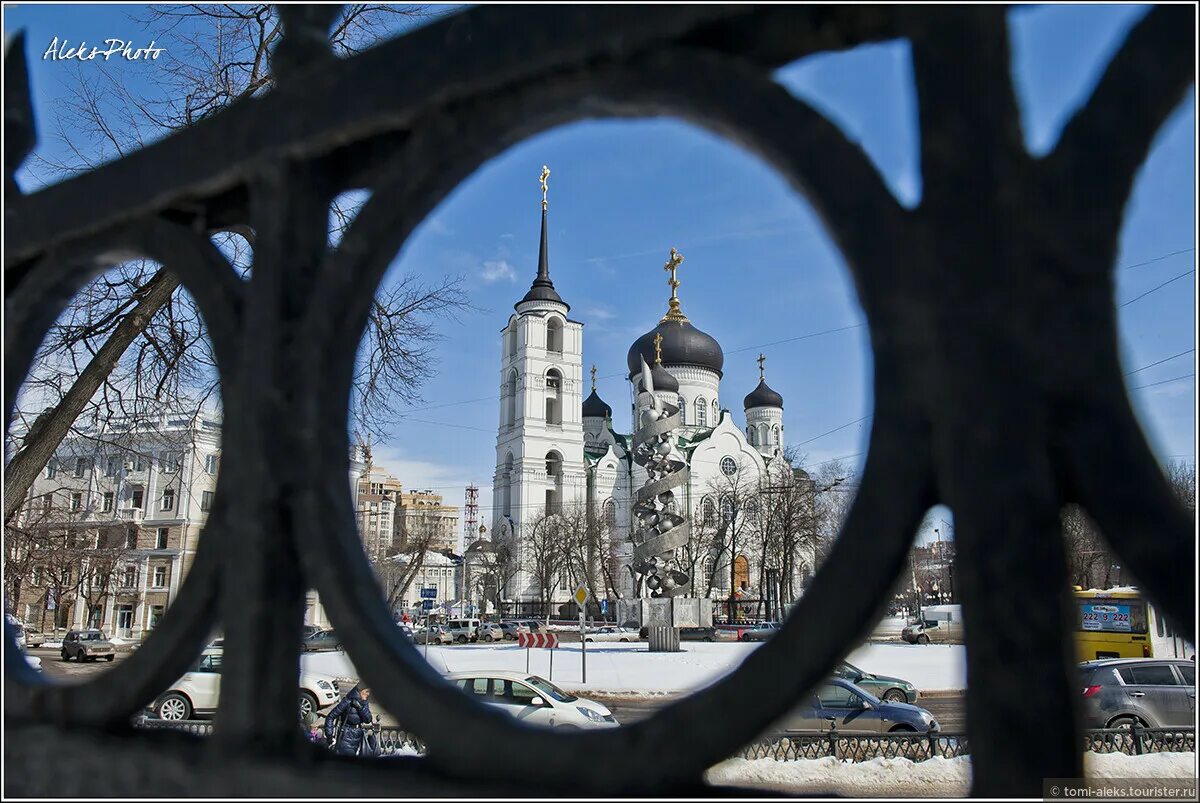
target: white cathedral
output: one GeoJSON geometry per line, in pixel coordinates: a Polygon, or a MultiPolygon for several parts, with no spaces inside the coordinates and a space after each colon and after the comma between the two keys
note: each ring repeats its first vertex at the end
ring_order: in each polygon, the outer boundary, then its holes
{"type": "MultiPolygon", "coordinates": [[[[612,409],[596,392],[594,365],[590,395],[583,399],[583,322],[570,318],[570,305],[557,294],[550,276],[547,235],[546,168],[543,168],[541,235],[537,275],[527,293],[519,300],[502,333],[500,414],[493,485],[493,538],[514,540],[519,561],[524,556],[523,537],[534,520],[570,505],[586,504],[608,531],[620,570],[615,573],[620,597],[634,596],[634,580],[626,565],[631,556],[631,508],[637,489],[646,482],[645,471],[631,460],[631,436],[616,430],[612,409]]],[[[730,410],[722,406],[721,382],[725,357],[718,342],[690,322],[680,309],[675,269],[682,260],[673,253],[669,263],[671,295],[667,312],[654,328],[637,338],[627,353],[627,377],[630,384],[629,430],[651,400],[640,384],[642,359],[652,367],[654,396],[681,409],[683,424],[676,432],[679,450],[687,461],[690,475],[683,496],[695,522],[716,522],[722,486],[753,487],[773,473],[792,471],[783,456],[783,398],[765,383],[760,355],[760,382],[743,401],[745,428],[738,427],[730,410]]],[[[709,597],[729,598],[731,581],[749,596],[762,594],[753,559],[727,553],[707,558],[707,575],[716,575],[709,597]]],[[[533,576],[522,568],[508,585],[506,598],[516,601],[536,600],[540,596],[533,576]]],[[[555,597],[567,600],[573,589],[562,587],[555,597]]]]}

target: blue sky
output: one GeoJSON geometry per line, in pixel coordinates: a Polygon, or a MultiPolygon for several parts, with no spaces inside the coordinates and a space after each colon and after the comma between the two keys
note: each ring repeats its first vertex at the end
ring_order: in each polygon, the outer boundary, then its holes
{"type": "MultiPolygon", "coordinates": [[[[862,461],[871,419],[844,427],[872,412],[871,357],[865,328],[863,318],[842,260],[807,204],[757,158],[705,131],[674,120],[580,122],[531,138],[487,163],[442,203],[407,243],[388,276],[464,274],[476,312],[443,327],[442,360],[417,406],[376,454],[409,487],[436,487],[457,504],[468,481],[480,485],[484,519],[488,519],[498,405],[499,331],[535,273],[540,200],[537,178],[542,163],[550,165],[550,265],[556,287],[585,326],[585,369],[597,363],[600,394],[614,407],[617,427],[628,430],[629,389],[621,377],[631,341],[658,323],[668,294],[662,265],[672,245],[684,253],[680,293],[686,315],[721,343],[727,355],[721,402],[742,422],[741,399],[757,382],[756,356],[766,353],[768,382],[785,397],[787,441],[802,446],[811,465],[843,456],[856,467],[862,461]],[[832,328],[844,331],[779,343],[832,328]]],[[[804,59],[779,71],[776,78],[798,96],[814,104],[864,148],[901,202],[915,204],[920,196],[919,140],[907,43],[893,42],[804,59]]],[[[1027,145],[1037,155],[1053,147],[1064,123],[1087,98],[1106,63],[1146,7],[1128,6],[1019,7],[1010,12],[1016,81],[1027,145]]],[[[1117,266],[1140,265],[1117,271],[1117,303],[1123,303],[1195,267],[1195,104],[1189,96],[1161,131],[1127,210],[1117,266]]],[[[5,14],[5,34],[27,27],[36,112],[41,120],[62,96],[63,66],[39,58],[51,39],[151,38],[126,20],[127,6],[20,6],[5,14]]],[[[1160,460],[1195,460],[1195,351],[1128,377],[1134,405],[1160,460]]],[[[1123,356],[1128,371],[1195,348],[1195,277],[1192,273],[1120,309],[1123,356]]],[[[138,81],[152,63],[122,66],[126,80],[138,81]]],[[[171,37],[158,37],[170,57],[171,37]]]]}

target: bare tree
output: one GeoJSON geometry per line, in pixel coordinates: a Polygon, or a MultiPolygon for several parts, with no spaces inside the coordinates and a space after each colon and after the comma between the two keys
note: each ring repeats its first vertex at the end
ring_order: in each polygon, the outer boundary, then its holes
{"type": "Polygon", "coordinates": [[[752,555],[746,555],[753,545],[752,538],[756,532],[755,525],[761,508],[758,504],[759,487],[756,479],[751,477],[752,472],[743,470],[740,469],[729,475],[722,473],[709,481],[708,490],[715,497],[718,511],[718,524],[712,542],[717,564],[727,566],[729,574],[729,596],[730,617],[732,622],[739,591],[738,573],[739,559],[745,558],[748,566],[752,555]]]}
{"type": "Polygon", "coordinates": [[[407,536],[403,547],[382,549],[373,556],[371,562],[384,593],[388,610],[393,611],[406,594],[425,566],[432,544],[439,538],[440,529],[433,517],[417,516],[407,522],[407,536]]]}
{"type": "MultiPolygon", "coordinates": [[[[11,459],[5,479],[5,522],[9,523],[39,473],[81,416],[94,422],[165,412],[196,411],[217,399],[217,378],[205,325],[195,304],[167,267],[139,260],[113,269],[81,290],[48,335],[22,391],[20,405],[42,411],[27,417],[25,432],[9,439],[11,459]]],[[[234,6],[224,5],[151,6],[140,21],[160,42],[171,41],[172,59],[142,82],[123,81],[117,65],[98,62],[76,70],[70,82],[75,102],[63,105],[54,120],[53,135],[65,145],[61,159],[35,152],[30,171],[43,182],[85,171],[207,117],[230,104],[267,92],[273,85],[270,54],[282,31],[274,5],[234,6]]],[[[461,276],[426,283],[409,275],[380,291],[372,307],[354,378],[354,418],[363,430],[380,432],[396,413],[396,404],[416,401],[422,381],[432,373],[431,345],[436,338],[435,322],[470,308],[461,295],[461,276]]],[[[330,44],[337,55],[353,54],[428,14],[420,7],[345,5],[330,31],[330,44]]],[[[243,275],[251,268],[254,234],[248,228],[215,232],[214,241],[243,275]]],[[[331,212],[331,241],[336,239],[352,217],[356,200],[339,199],[331,212]]]]}
{"type": "Polygon", "coordinates": [[[815,482],[813,501],[815,564],[819,566],[828,555],[846,520],[854,499],[853,473],[843,461],[835,460],[815,466],[809,477],[815,482]]]}
{"type": "Polygon", "coordinates": [[[1196,511],[1196,465],[1177,460],[1169,463],[1166,472],[1168,480],[1182,505],[1194,515],[1196,511]]]}
{"type": "Polygon", "coordinates": [[[555,593],[559,588],[566,564],[567,551],[563,547],[563,541],[567,534],[562,515],[541,510],[528,524],[523,545],[525,571],[532,576],[537,586],[539,598],[547,623],[550,617],[551,607],[555,593]]]}

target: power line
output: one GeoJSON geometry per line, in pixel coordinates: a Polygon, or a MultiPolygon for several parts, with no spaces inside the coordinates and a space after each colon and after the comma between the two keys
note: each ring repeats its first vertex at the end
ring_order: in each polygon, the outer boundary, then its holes
{"type": "Polygon", "coordinates": [[[1195,269],[1191,269],[1170,279],[1143,293],[1121,304],[1119,308],[1123,308],[1159,290],[1176,281],[1194,273],[1195,269]]]}
{"type": "Polygon", "coordinates": [[[1130,388],[1132,390],[1147,388],[1170,383],[1194,377],[1194,373],[1184,375],[1170,379],[1130,388]]]}
{"type": "Polygon", "coordinates": [[[873,416],[873,414],[869,414],[854,421],[847,423],[804,441],[792,445],[799,447],[807,444],[831,434],[863,421],[873,416]]]}
{"type": "Polygon", "coordinates": [[[811,338],[827,334],[851,330],[866,326],[865,322],[857,324],[835,328],[767,343],[745,347],[723,352],[726,354],[733,354],[797,341],[811,338]]]}
{"type": "Polygon", "coordinates": [[[1156,366],[1187,354],[1193,353],[1196,350],[1193,348],[1168,357],[1126,373],[1125,376],[1129,376],[1156,366]]]}
{"type": "Polygon", "coordinates": [[[1117,270],[1126,270],[1140,267],[1159,262],[1170,257],[1186,253],[1193,252],[1195,248],[1187,248],[1175,251],[1142,262],[1124,266],[1117,270]]]}

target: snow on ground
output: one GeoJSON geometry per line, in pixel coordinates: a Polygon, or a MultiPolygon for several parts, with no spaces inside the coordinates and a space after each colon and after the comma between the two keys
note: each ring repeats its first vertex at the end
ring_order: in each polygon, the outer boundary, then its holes
{"type": "MultiPolygon", "coordinates": [[[[936,758],[919,762],[902,759],[878,758],[856,764],[827,757],[814,760],[790,761],[731,759],[709,769],[706,778],[714,784],[750,786],[780,791],[835,794],[853,797],[961,797],[968,794],[971,776],[970,757],[936,758]]],[[[1195,778],[1196,753],[1161,753],[1138,756],[1088,753],[1084,755],[1085,775],[1090,778],[1155,778],[1172,779],[1195,778]]]]}
{"type": "MultiPolygon", "coordinates": [[[[746,656],[761,644],[686,642],[681,653],[650,653],[645,643],[596,643],[587,648],[587,685],[581,682],[581,644],[564,644],[554,651],[553,673],[551,678],[550,650],[536,649],[529,651],[529,672],[543,676],[566,688],[615,695],[635,696],[684,693],[705,686],[734,670],[746,656]]],[[[868,644],[855,651],[847,660],[865,671],[897,677],[912,682],[920,691],[958,689],[965,687],[965,646],[955,645],[868,644]]],[[[477,670],[526,670],[526,650],[513,644],[479,644],[428,648],[429,663],[441,673],[477,670]]],[[[305,670],[338,676],[357,677],[357,671],[343,652],[304,653],[300,664],[305,670]]],[[[426,655],[425,646],[417,645],[418,654],[426,655]]]]}

